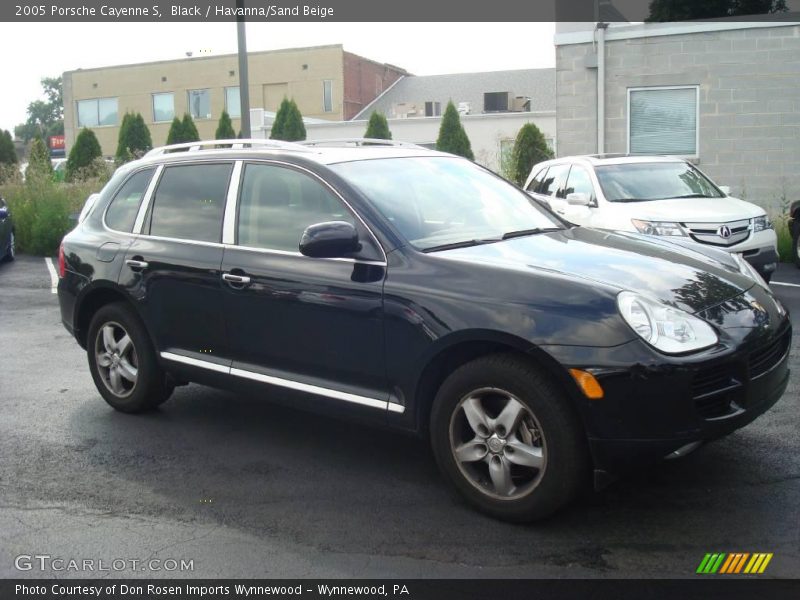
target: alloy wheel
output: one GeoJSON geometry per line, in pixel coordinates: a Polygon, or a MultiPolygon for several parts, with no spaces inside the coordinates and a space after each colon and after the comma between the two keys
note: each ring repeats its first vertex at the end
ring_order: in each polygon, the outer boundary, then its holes
{"type": "Polygon", "coordinates": [[[129,396],[135,388],[138,376],[138,360],[135,347],[130,336],[123,326],[115,322],[106,322],[98,331],[95,343],[95,359],[100,377],[110,392],[116,396],[122,398],[129,396]]]}
{"type": "Polygon", "coordinates": [[[547,453],[545,441],[540,425],[531,411],[513,394],[498,388],[482,388],[473,391],[463,397],[453,411],[450,422],[450,447],[459,469],[469,483],[486,495],[495,499],[514,500],[530,494],[539,483],[547,465],[547,453]]]}

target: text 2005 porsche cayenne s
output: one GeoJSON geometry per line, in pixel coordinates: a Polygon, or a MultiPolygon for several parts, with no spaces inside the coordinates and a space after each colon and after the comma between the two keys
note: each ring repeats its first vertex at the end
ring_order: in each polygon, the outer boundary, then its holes
{"type": "Polygon", "coordinates": [[[63,322],[84,349],[99,393],[112,407],[128,413],[151,409],[166,401],[176,385],[192,382],[256,392],[288,404],[362,419],[428,436],[444,479],[477,509],[506,520],[530,520],[546,516],[569,501],[593,475],[596,483],[644,461],[680,455],[749,423],[779,400],[787,385],[791,326],[785,309],[743,259],[720,252],[711,255],[649,237],[570,226],[537,205],[525,193],[468,160],[404,144],[369,145],[347,142],[311,145],[238,141],[221,150],[214,142],[163,148],[119,169],[81,223],[64,238],[59,259],[59,298],[63,322]]]}

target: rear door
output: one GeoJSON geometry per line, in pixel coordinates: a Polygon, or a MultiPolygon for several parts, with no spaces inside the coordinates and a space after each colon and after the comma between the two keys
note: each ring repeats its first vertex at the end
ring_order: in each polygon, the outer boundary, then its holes
{"type": "Polygon", "coordinates": [[[204,162],[164,166],[157,183],[139,235],[127,250],[119,281],[137,301],[162,358],[190,364],[196,359],[225,366],[230,362],[224,328],[222,287],[220,276],[223,248],[221,241],[223,217],[229,181],[233,167],[233,162],[204,162]]]}
{"type": "Polygon", "coordinates": [[[388,395],[385,374],[383,340],[382,291],[386,268],[383,252],[366,227],[332,189],[310,172],[284,164],[252,161],[244,166],[231,241],[226,246],[222,269],[225,292],[224,309],[231,349],[233,375],[290,388],[304,390],[350,404],[385,409],[388,395]],[[356,226],[363,249],[352,257],[335,259],[310,258],[299,253],[298,246],[303,231],[310,225],[328,221],[348,221],[356,226]]]}

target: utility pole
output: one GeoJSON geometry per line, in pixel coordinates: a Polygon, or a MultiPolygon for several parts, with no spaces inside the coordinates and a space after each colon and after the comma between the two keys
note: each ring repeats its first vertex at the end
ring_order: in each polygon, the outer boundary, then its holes
{"type": "MultiPolygon", "coordinates": [[[[248,139],[252,137],[250,117],[249,83],[248,62],[244,11],[243,9],[237,17],[238,53],[239,75],[239,84],[241,109],[241,134],[243,138],[248,139]]],[[[244,0],[237,0],[236,3],[237,8],[244,9],[244,0]]]]}

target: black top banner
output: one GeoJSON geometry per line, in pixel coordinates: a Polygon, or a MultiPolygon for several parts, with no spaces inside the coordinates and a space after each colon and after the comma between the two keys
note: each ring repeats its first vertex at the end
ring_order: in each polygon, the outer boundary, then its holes
{"type": "Polygon", "coordinates": [[[0,22],[220,22],[241,19],[252,22],[497,22],[567,22],[672,21],[698,19],[733,18],[748,20],[796,18],[794,3],[800,4],[800,0],[763,0],[744,4],[738,0],[722,0],[710,3],[705,0],[453,0],[315,0],[308,2],[293,0],[4,0],[0,5],[0,22]]]}

